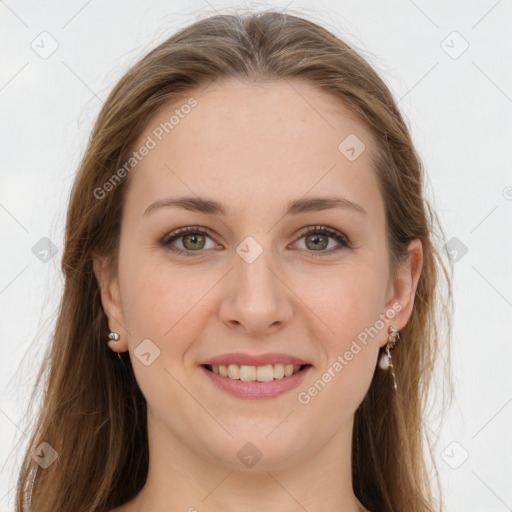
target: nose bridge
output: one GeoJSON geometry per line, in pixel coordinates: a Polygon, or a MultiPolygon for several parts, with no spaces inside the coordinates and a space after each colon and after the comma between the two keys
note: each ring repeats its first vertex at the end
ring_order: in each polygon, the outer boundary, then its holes
{"type": "Polygon", "coordinates": [[[230,291],[223,303],[221,311],[224,322],[243,326],[247,330],[253,333],[264,334],[265,330],[276,325],[281,325],[289,321],[292,310],[289,300],[287,289],[275,275],[276,271],[280,266],[276,259],[276,254],[271,245],[273,238],[269,236],[253,237],[248,235],[236,248],[233,264],[235,268],[230,273],[230,291]]]}
{"type": "Polygon", "coordinates": [[[269,269],[276,265],[272,243],[272,238],[269,236],[259,236],[258,240],[252,236],[248,236],[236,247],[235,267],[235,290],[238,296],[238,300],[246,301],[250,303],[255,302],[252,306],[262,308],[264,303],[270,306],[270,304],[277,301],[277,296],[280,292],[276,278],[269,269]]]}

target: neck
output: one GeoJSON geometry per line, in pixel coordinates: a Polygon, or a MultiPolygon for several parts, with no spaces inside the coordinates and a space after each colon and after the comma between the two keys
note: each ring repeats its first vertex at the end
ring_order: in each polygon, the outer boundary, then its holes
{"type": "Polygon", "coordinates": [[[249,512],[264,510],[268,512],[291,512],[300,509],[322,512],[360,512],[365,510],[353,493],[351,465],[351,439],[353,422],[334,434],[321,449],[300,459],[300,463],[274,465],[268,462],[264,464],[265,456],[251,469],[239,470],[222,464],[199,453],[197,447],[190,449],[169,433],[163,425],[151,419],[148,412],[148,433],[150,460],[146,484],[128,510],[135,512],[166,512],[170,510],[222,512],[241,510],[249,512]]]}

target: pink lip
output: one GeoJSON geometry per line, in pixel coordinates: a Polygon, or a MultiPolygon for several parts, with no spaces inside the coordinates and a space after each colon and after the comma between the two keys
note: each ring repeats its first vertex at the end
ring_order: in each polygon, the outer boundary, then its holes
{"type": "Polygon", "coordinates": [[[272,398],[282,394],[298,386],[308,372],[312,368],[310,365],[302,370],[290,376],[265,382],[251,381],[244,381],[233,379],[216,374],[202,366],[200,368],[212,381],[218,388],[238,398],[251,399],[259,399],[272,398]]]}
{"type": "Polygon", "coordinates": [[[232,364],[252,366],[261,366],[271,364],[285,364],[306,365],[312,364],[299,358],[289,355],[281,353],[270,353],[258,355],[253,355],[242,353],[232,353],[215,357],[201,363],[201,365],[225,365],[232,364]]]}

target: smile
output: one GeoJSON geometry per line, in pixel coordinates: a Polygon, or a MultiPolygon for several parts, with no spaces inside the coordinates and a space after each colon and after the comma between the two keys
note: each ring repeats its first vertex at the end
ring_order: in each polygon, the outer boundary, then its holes
{"type": "Polygon", "coordinates": [[[220,390],[234,397],[244,399],[268,399],[277,397],[297,387],[312,368],[312,365],[275,364],[269,364],[261,366],[255,366],[231,364],[225,365],[206,365],[200,366],[206,377],[220,390]]]}
{"type": "Polygon", "coordinates": [[[282,364],[269,364],[261,366],[255,366],[232,364],[227,365],[206,365],[205,367],[214,373],[230,379],[239,380],[248,382],[251,381],[266,382],[291,376],[304,369],[306,365],[282,364]]]}

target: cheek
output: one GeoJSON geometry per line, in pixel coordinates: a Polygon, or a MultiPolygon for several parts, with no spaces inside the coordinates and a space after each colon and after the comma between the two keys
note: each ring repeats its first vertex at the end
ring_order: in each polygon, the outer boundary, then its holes
{"type": "Polygon", "coordinates": [[[382,312],[385,283],[382,272],[360,267],[341,270],[324,281],[317,281],[320,285],[309,293],[307,303],[327,328],[321,330],[325,335],[316,338],[322,349],[322,362],[318,372],[321,382],[312,382],[314,388],[303,389],[307,395],[303,401],[315,402],[315,407],[327,407],[334,416],[342,416],[355,410],[364,397],[374,374],[379,347],[379,342],[386,334],[379,319],[382,312]],[[331,404],[337,404],[333,409],[331,404]]]}
{"type": "Polygon", "coordinates": [[[208,305],[207,291],[216,283],[213,275],[200,275],[192,269],[182,270],[172,269],[167,265],[152,261],[148,258],[143,265],[130,264],[125,267],[125,287],[123,291],[126,297],[123,306],[123,311],[129,335],[129,347],[134,372],[139,386],[147,400],[156,410],[163,414],[170,402],[183,404],[184,394],[179,382],[184,382],[194,359],[194,343],[201,338],[208,316],[205,309],[208,305]],[[147,339],[151,340],[158,349],[149,348],[159,355],[147,366],[139,358],[141,342],[147,339]]]}
{"type": "Polygon", "coordinates": [[[360,265],[345,266],[347,267],[327,271],[323,274],[317,273],[315,277],[303,283],[307,305],[314,311],[327,327],[326,331],[332,335],[332,344],[341,348],[367,327],[374,324],[382,310],[385,287],[385,281],[382,273],[376,268],[360,265]],[[310,286],[313,281],[316,286],[310,286]]]}
{"type": "Polygon", "coordinates": [[[193,340],[198,338],[203,326],[200,311],[208,301],[206,295],[219,279],[213,272],[199,272],[197,268],[171,268],[169,263],[147,258],[145,261],[141,258],[127,263],[124,269],[124,290],[123,311],[131,343],[133,349],[143,338],[150,338],[159,346],[162,352],[171,353],[175,356],[184,351],[193,340]]]}

